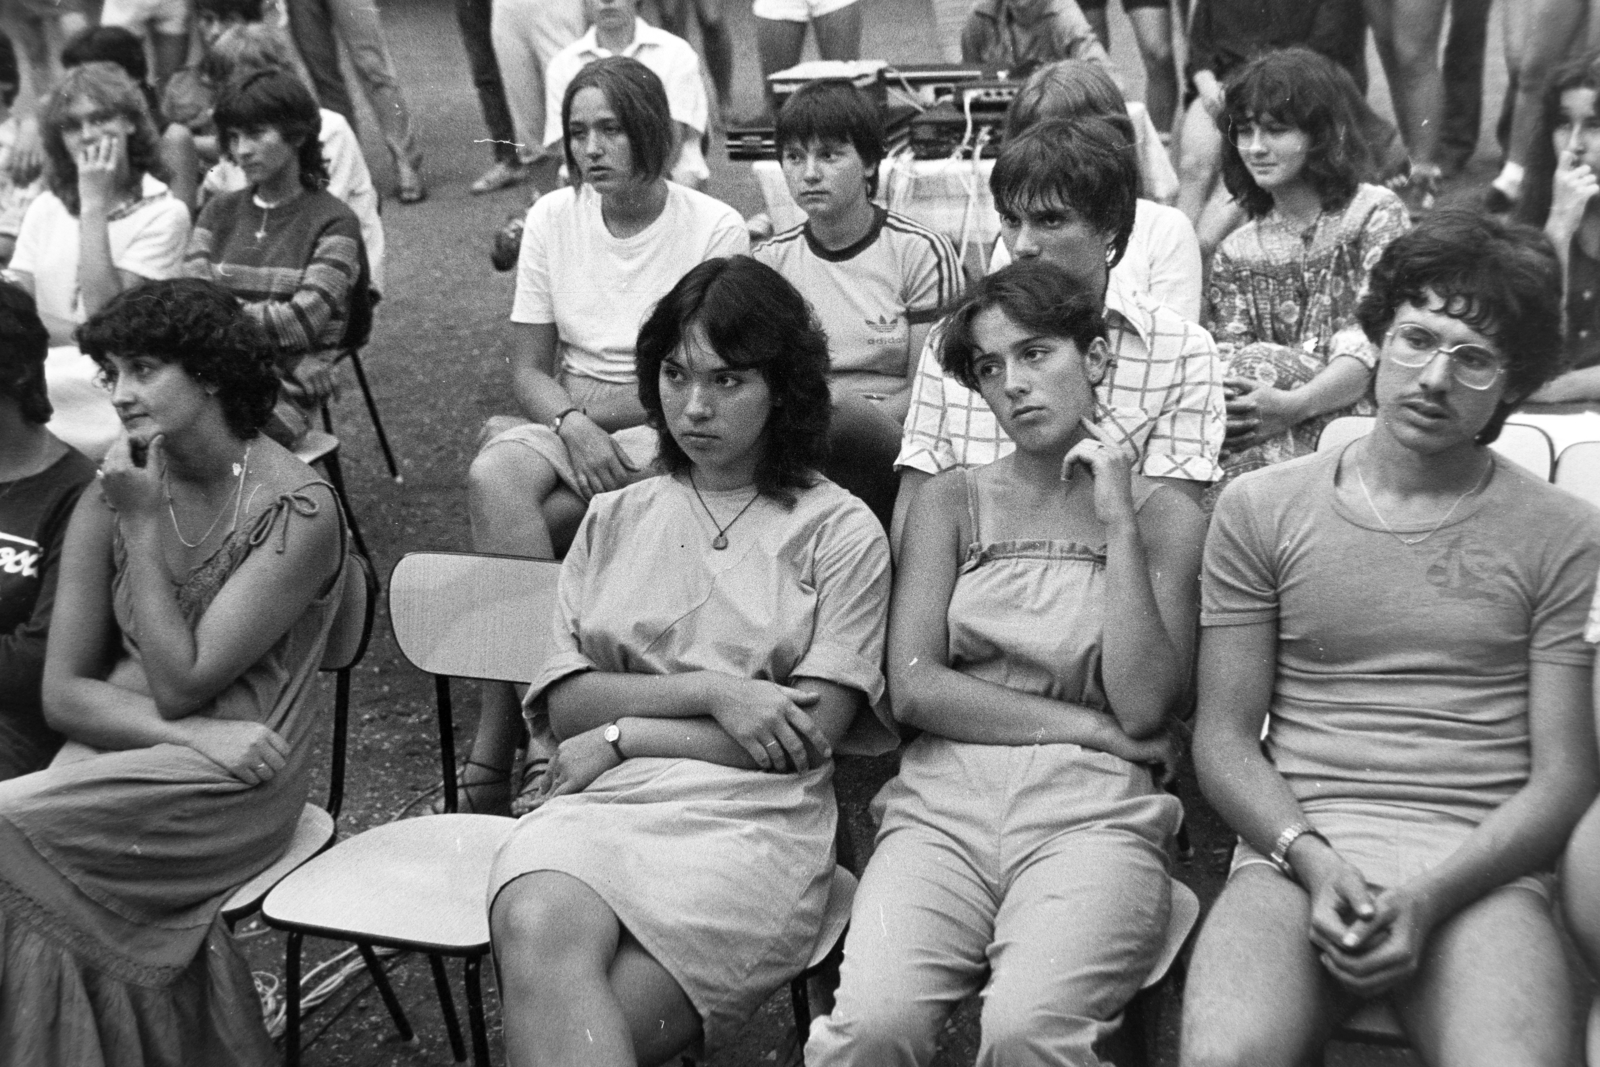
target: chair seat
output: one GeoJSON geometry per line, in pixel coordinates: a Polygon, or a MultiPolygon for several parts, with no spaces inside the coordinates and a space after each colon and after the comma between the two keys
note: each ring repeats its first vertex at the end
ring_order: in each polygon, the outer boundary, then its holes
{"type": "Polygon", "coordinates": [[[1168,925],[1165,939],[1161,951],[1140,989],[1149,989],[1161,981],[1170,969],[1185,944],[1199,917],[1200,903],[1192,889],[1176,879],[1170,879],[1170,900],[1168,925]]]}
{"type": "Polygon", "coordinates": [[[858,884],[855,876],[843,866],[836,863],[822,922],[807,965],[807,971],[820,966],[832,951],[847,928],[851,917],[854,894],[858,884]]]}
{"type": "Polygon", "coordinates": [[[463,954],[486,949],[489,942],[487,887],[491,863],[499,847],[516,823],[513,818],[489,815],[445,814],[403,820],[373,828],[323,852],[282,880],[263,901],[262,915],[270,925],[337,938],[447,954],[463,954]]]}
{"type": "Polygon", "coordinates": [[[294,454],[300,461],[309,465],[318,462],[339,448],[339,441],[334,435],[314,428],[306,431],[295,447],[294,454]]]}
{"type": "Polygon", "coordinates": [[[230,921],[254,911],[269,891],[288,874],[329,846],[336,837],[334,820],[328,812],[313,804],[306,804],[302,812],[289,845],[279,859],[236,890],[221,910],[224,919],[230,921]]]}
{"type": "Polygon", "coordinates": [[[1382,999],[1365,1002],[1339,1029],[1334,1037],[1338,1040],[1348,1040],[1352,1039],[1379,1044],[1407,1044],[1405,1035],[1387,1000],[1382,999]]]}

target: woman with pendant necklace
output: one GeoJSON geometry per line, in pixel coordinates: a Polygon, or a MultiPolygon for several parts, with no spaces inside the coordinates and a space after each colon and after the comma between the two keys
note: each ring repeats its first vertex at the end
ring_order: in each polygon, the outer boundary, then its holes
{"type": "Polygon", "coordinates": [[[1319,54],[1300,48],[1274,52],[1251,62],[1230,82],[1219,122],[1225,135],[1223,174],[1228,189],[1250,220],[1224,240],[1213,259],[1205,321],[1227,363],[1228,429],[1223,462],[1228,477],[1314,451],[1322,426],[1338,414],[1364,409],[1376,355],[1358,327],[1354,313],[1369,270],[1388,243],[1409,227],[1404,204],[1393,191],[1362,181],[1371,171],[1371,155],[1358,123],[1359,97],[1347,72],[1319,54]]]}
{"type": "Polygon", "coordinates": [[[243,301],[247,312],[264,327],[276,356],[284,391],[267,435],[292,448],[323,404],[338,397],[334,364],[348,347],[363,342],[371,321],[370,285],[359,222],[349,208],[326,190],[328,175],[318,136],[321,120],[317,104],[297,76],[270,68],[242,74],[226,88],[217,101],[214,118],[225,153],[245,174],[250,187],[215,197],[202,209],[185,256],[184,273],[223,285],[243,301]]]}
{"type": "Polygon", "coordinates": [[[1385,998],[1425,1064],[1571,1064],[1572,987],[1552,910],[1556,861],[1600,784],[1585,626],[1600,562],[1600,513],[1490,450],[1508,415],[1561,368],[1560,264],[1545,237],[1476,213],[1437,212],[1391,244],[1373,270],[1358,318],[1378,351],[1376,427],[1362,440],[1239,478],[1221,495],[1210,527],[1203,578],[1195,762],[1203,794],[1240,836],[1229,881],[1202,929],[1190,969],[1183,1020],[1183,1065],[1311,1062],[1333,1028],[1365,999],[1385,998]]]}
{"type": "Polygon", "coordinates": [[[150,284],[117,297],[79,331],[80,345],[100,365],[125,432],[80,500],[67,532],[44,672],[43,699],[47,723],[69,740],[50,767],[0,784],[0,1047],[16,1062],[62,1067],[91,1063],[273,1064],[277,1056],[263,1026],[253,980],[218,913],[227,896],[274,860],[290,841],[310,786],[319,721],[315,677],[345,582],[346,536],[334,491],[293,455],[260,434],[279,388],[270,349],[235,297],[208,282],[177,280],[150,284]]]}
{"type": "Polygon", "coordinates": [[[863,733],[879,724],[866,710],[882,695],[881,657],[890,586],[886,535],[861,501],[817,474],[828,423],[827,344],[799,294],[773,270],[747,257],[711,260],[692,269],[659,303],[639,334],[637,365],[642,404],[659,436],[662,474],[595,497],[562,567],[555,629],[558,648],[527,690],[531,730],[549,725],[561,740],[535,811],[520,822],[494,862],[489,895],[510,1065],[664,1063],[700,1037],[711,1054],[780,984],[803,969],[818,933],[834,865],[832,755],[857,717],[863,733]]]}

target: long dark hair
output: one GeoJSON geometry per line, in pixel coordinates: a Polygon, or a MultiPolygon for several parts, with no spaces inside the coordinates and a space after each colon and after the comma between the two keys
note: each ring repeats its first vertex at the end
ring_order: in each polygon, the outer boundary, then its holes
{"type": "Polygon", "coordinates": [[[1256,184],[1231,137],[1234,129],[1248,123],[1269,118],[1305,132],[1311,141],[1301,175],[1317,194],[1325,211],[1337,211],[1349,204],[1361,182],[1373,176],[1372,152],[1360,122],[1360,97],[1347,70],[1306,48],[1290,48],[1265,54],[1248,64],[1228,82],[1224,108],[1216,121],[1223,136],[1222,172],[1225,186],[1252,219],[1269,214],[1274,204],[1272,196],[1256,184]]]}
{"type": "Polygon", "coordinates": [[[772,404],[765,437],[765,450],[755,469],[757,491],[790,507],[798,490],[814,485],[827,455],[826,443],[831,407],[827,381],[828,355],[827,340],[802,296],[780,273],[746,255],[706,260],[690,270],[656,306],[639,332],[635,358],[640,401],[659,436],[659,460],[670,473],[686,472],[693,465],[666,427],[658,378],[662,363],[682,346],[692,329],[699,329],[716,356],[731,367],[759,369],[770,391],[772,404]]]}
{"type": "Polygon", "coordinates": [[[1539,131],[1533,142],[1515,214],[1517,221],[1541,228],[1547,220],[1553,197],[1553,184],[1558,158],[1552,136],[1561,124],[1561,95],[1571,89],[1590,89],[1600,93],[1600,51],[1592,51],[1563,63],[1553,74],[1543,101],[1539,131]]]}

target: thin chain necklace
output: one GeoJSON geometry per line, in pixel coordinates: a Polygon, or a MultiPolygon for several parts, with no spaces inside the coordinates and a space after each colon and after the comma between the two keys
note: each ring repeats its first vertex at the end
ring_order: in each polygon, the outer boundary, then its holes
{"type": "Polygon", "coordinates": [[[727,531],[744,515],[760,496],[759,488],[751,498],[726,525],[720,524],[701,494],[691,471],[688,476],[692,489],[713,525],[717,527],[718,533],[712,542],[713,549],[718,551],[725,550],[728,546],[727,531]]]}
{"type": "MultiPolygon", "coordinates": [[[[179,540],[186,548],[193,549],[205,543],[215,531],[222,517],[228,510],[225,502],[205,532],[198,540],[191,542],[184,536],[175,510],[174,503],[165,471],[163,471],[163,489],[172,526],[179,540]]],[[[233,522],[231,528],[236,527],[242,501],[242,492],[250,454],[254,442],[248,442],[242,461],[233,465],[232,472],[238,479],[233,510],[233,522]]]]}
{"type": "Polygon", "coordinates": [[[260,244],[266,235],[268,218],[271,210],[282,207],[298,197],[297,191],[275,202],[267,202],[257,193],[252,195],[253,204],[262,209],[263,215],[260,227],[254,233],[256,243],[260,244]]]}
{"type": "Polygon", "coordinates": [[[1483,474],[1476,483],[1459,496],[1440,520],[1425,534],[1418,537],[1408,538],[1399,534],[1377,508],[1364,479],[1359,461],[1353,463],[1358,482],[1369,508],[1378,519],[1386,531],[1407,547],[1417,545],[1429,539],[1441,529],[1468,496],[1482,489],[1494,467],[1492,456],[1483,474]]]}

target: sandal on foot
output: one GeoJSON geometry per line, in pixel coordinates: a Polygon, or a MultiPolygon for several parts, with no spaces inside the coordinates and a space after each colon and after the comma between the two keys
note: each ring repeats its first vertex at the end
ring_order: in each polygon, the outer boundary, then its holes
{"type": "Polygon", "coordinates": [[[541,756],[535,756],[527,759],[522,772],[521,783],[516,796],[511,801],[511,811],[513,815],[519,817],[538,807],[545,800],[541,792],[550,760],[541,756]]]}
{"type": "MultiPolygon", "coordinates": [[[[509,772],[469,758],[460,765],[457,772],[457,814],[506,814],[509,804],[509,772]],[[475,781],[468,781],[470,767],[482,772],[475,781]]],[[[445,800],[442,796],[434,802],[431,809],[433,814],[445,814],[445,800]]]]}

